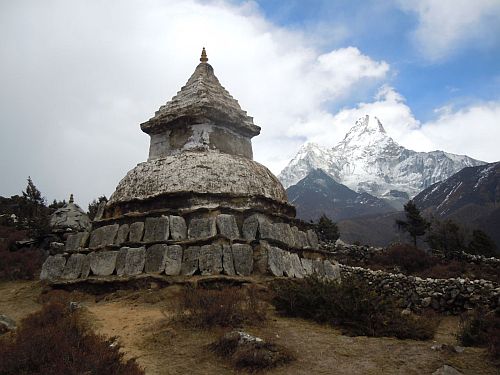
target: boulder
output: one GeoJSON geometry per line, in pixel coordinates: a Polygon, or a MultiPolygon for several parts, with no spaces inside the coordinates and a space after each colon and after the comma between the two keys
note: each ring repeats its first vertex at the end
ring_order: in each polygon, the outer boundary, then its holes
{"type": "Polygon", "coordinates": [[[116,262],[118,251],[97,251],[89,254],[90,267],[93,274],[97,276],[108,276],[112,274],[115,270],[116,262]]]}
{"type": "Polygon", "coordinates": [[[274,276],[280,277],[283,276],[285,270],[284,257],[284,251],[276,247],[270,246],[268,249],[268,268],[271,274],[274,276]]]}
{"type": "Polygon", "coordinates": [[[40,276],[40,280],[55,280],[60,278],[64,270],[65,264],[66,264],[66,260],[63,256],[59,255],[49,256],[45,261],[42,266],[42,270],[40,276]]]}
{"type": "Polygon", "coordinates": [[[17,330],[16,329],[16,325],[15,321],[6,315],[2,314],[0,314],[0,334],[7,333],[5,332],[17,330]]]}
{"type": "Polygon", "coordinates": [[[463,375],[463,373],[457,370],[451,366],[447,365],[444,365],[431,374],[434,375],[463,375]]]}
{"type": "Polygon", "coordinates": [[[234,266],[234,261],[231,246],[229,245],[224,244],[222,247],[223,270],[223,271],[225,275],[236,275],[236,272],[234,266]]]}
{"type": "Polygon", "coordinates": [[[76,232],[78,233],[69,234],[66,240],[65,249],[66,252],[75,252],[80,250],[80,249],[85,247],[89,237],[89,232],[76,232]]]}
{"type": "Polygon", "coordinates": [[[310,247],[314,249],[318,249],[319,247],[319,242],[318,237],[315,231],[311,229],[310,229],[306,231],[307,237],[307,239],[310,247]]]}
{"type": "Polygon", "coordinates": [[[208,217],[204,218],[192,218],[189,224],[188,234],[188,238],[193,239],[200,239],[212,237],[217,235],[216,221],[214,217],[208,217]]]}
{"type": "Polygon", "coordinates": [[[119,227],[115,241],[115,244],[120,245],[126,242],[127,242],[129,234],[130,226],[127,224],[123,224],[119,227]]]}
{"type": "Polygon", "coordinates": [[[181,272],[181,267],[183,256],[182,247],[178,245],[172,245],[167,247],[167,250],[165,258],[164,270],[166,275],[179,275],[181,272]]]}
{"type": "Polygon", "coordinates": [[[185,240],[187,237],[187,226],[185,221],[183,217],[179,216],[169,216],[170,226],[170,234],[172,239],[176,241],[185,240]]]}
{"type": "Polygon", "coordinates": [[[72,254],[67,261],[65,265],[64,270],[61,277],[63,279],[77,279],[81,275],[82,267],[87,256],[83,254],[77,254],[72,254]]]}
{"type": "Polygon", "coordinates": [[[119,228],[119,224],[114,224],[108,225],[93,230],[91,234],[90,239],[89,247],[93,249],[110,245],[114,244],[115,239],[119,228]]]}
{"type": "Polygon", "coordinates": [[[117,258],[116,261],[116,273],[118,276],[122,276],[125,274],[125,270],[126,258],[129,247],[122,247],[118,252],[117,258]]]}
{"type": "Polygon", "coordinates": [[[167,251],[168,245],[164,244],[155,244],[146,249],[145,270],[146,273],[162,273],[165,268],[165,259],[167,251]]]}
{"type": "Polygon", "coordinates": [[[261,214],[254,214],[244,220],[242,228],[243,236],[246,240],[252,240],[260,238],[271,238],[272,228],[272,223],[268,218],[261,214]]]}
{"type": "Polygon", "coordinates": [[[199,262],[200,246],[190,246],[184,250],[182,259],[181,272],[182,275],[190,276],[195,274],[197,271],[199,266],[199,262]]]}
{"type": "Polygon", "coordinates": [[[143,236],[144,230],[144,222],[135,222],[130,225],[129,230],[129,241],[134,243],[141,242],[143,236]]]}
{"type": "Polygon", "coordinates": [[[210,275],[219,274],[223,271],[222,256],[222,246],[217,244],[215,245],[207,245],[201,246],[199,257],[199,269],[202,275],[210,275]]]}
{"type": "Polygon", "coordinates": [[[124,270],[125,275],[131,275],[129,276],[138,275],[143,272],[145,264],[145,256],[146,250],[144,246],[139,248],[129,248],[126,255],[125,264],[125,272],[124,270]]]}
{"type": "Polygon", "coordinates": [[[159,241],[164,241],[168,240],[169,236],[169,220],[167,216],[161,216],[159,217],[152,217],[146,218],[145,223],[143,242],[147,242],[147,243],[159,241]]]}
{"type": "Polygon", "coordinates": [[[216,223],[218,231],[221,235],[231,240],[236,239],[240,237],[239,229],[235,218],[233,215],[225,214],[221,214],[216,217],[216,223]]]}
{"type": "Polygon", "coordinates": [[[313,274],[312,260],[310,259],[304,258],[300,258],[302,266],[304,271],[304,275],[308,276],[313,274]]]}
{"type": "Polygon", "coordinates": [[[246,244],[233,244],[232,247],[233,258],[235,270],[237,275],[244,276],[251,275],[253,268],[253,251],[251,246],[246,244]]]}
{"type": "Polygon", "coordinates": [[[333,263],[328,260],[323,261],[324,267],[324,275],[327,279],[334,280],[340,280],[340,268],[337,262],[333,262],[333,263]]]}

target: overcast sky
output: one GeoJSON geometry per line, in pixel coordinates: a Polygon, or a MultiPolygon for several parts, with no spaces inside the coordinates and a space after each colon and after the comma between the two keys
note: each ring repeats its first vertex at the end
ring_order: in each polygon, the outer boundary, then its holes
{"type": "Polygon", "coordinates": [[[82,206],[101,194],[109,196],[126,172],[147,158],[149,140],[138,125],[147,120],[184,85],[198,63],[201,47],[207,47],[209,60],[221,82],[263,130],[253,141],[255,159],[278,174],[304,142],[311,141],[327,146],[335,145],[360,116],[368,114],[379,118],[390,135],[403,146],[419,151],[439,149],[491,162],[500,160],[500,0],[304,1],[201,1],[191,0],[49,1],[0,0],[0,195],[7,196],[20,193],[29,175],[48,200],[67,198],[71,192],[82,206]]]}

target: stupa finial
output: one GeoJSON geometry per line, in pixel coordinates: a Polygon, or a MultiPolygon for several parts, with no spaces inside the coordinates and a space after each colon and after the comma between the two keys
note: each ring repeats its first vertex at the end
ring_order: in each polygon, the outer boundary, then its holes
{"type": "Polygon", "coordinates": [[[74,203],[74,201],[73,194],[70,194],[69,203],[74,203]]]}
{"type": "Polygon", "coordinates": [[[202,63],[206,63],[208,62],[208,58],[206,52],[205,47],[203,47],[201,55],[200,60],[202,63]]]}

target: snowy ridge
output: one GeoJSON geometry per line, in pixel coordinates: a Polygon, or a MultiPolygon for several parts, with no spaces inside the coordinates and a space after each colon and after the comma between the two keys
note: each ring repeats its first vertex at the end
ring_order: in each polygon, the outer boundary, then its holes
{"type": "Polygon", "coordinates": [[[318,168],[323,170],[337,181],[358,192],[366,192],[377,197],[390,198],[402,192],[411,197],[435,183],[444,180],[465,167],[482,165],[486,163],[465,156],[447,153],[442,151],[418,152],[407,149],[395,142],[386,132],[382,124],[377,118],[366,115],[358,120],[345,136],[343,140],[329,150],[311,142],[303,145],[297,154],[283,170],[278,177],[285,187],[293,185],[302,179],[311,171],[318,168]]]}

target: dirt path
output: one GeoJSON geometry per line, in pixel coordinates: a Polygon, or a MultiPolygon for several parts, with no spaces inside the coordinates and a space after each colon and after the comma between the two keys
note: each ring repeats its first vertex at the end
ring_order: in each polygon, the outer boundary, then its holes
{"type": "MultiPolygon", "coordinates": [[[[389,338],[349,337],[340,334],[338,330],[299,319],[282,318],[272,315],[264,326],[244,327],[249,333],[277,342],[296,354],[297,360],[289,365],[266,372],[270,374],[418,374],[431,374],[444,364],[448,364],[468,375],[481,375],[498,374],[497,370],[489,365],[483,349],[467,348],[460,354],[430,349],[436,342],[456,345],[455,335],[458,325],[458,317],[444,317],[433,341],[400,340],[389,338]]],[[[93,295],[83,301],[87,318],[97,332],[109,337],[116,336],[128,358],[135,358],[148,374],[222,374],[237,374],[233,369],[205,348],[224,331],[220,330],[206,331],[186,328],[172,322],[172,307],[175,303],[176,287],[155,290],[117,292],[95,303],[93,295]]],[[[0,283],[0,312],[19,320],[30,313],[39,309],[38,297],[42,290],[38,283],[0,283]]]]}

